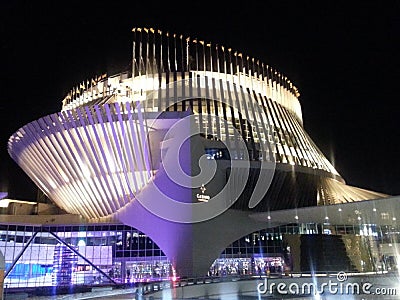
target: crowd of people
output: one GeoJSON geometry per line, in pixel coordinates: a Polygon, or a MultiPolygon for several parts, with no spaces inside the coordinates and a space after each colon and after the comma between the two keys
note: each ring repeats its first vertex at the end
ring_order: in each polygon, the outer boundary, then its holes
{"type": "Polygon", "coordinates": [[[216,260],[209,270],[208,275],[211,276],[217,276],[240,275],[258,275],[281,274],[285,272],[288,267],[285,263],[285,260],[281,257],[262,257],[258,258],[230,258],[220,259],[216,260]]]}

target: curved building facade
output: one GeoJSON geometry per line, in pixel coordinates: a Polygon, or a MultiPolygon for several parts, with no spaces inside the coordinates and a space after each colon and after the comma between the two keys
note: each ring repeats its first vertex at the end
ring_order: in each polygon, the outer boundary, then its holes
{"type": "Polygon", "coordinates": [[[250,215],[277,210],[343,203],[378,198],[384,195],[348,185],[304,130],[298,89],[287,77],[274,68],[244,53],[213,43],[149,28],[134,28],[133,32],[132,61],[131,68],[118,74],[97,76],[78,85],[63,99],[60,112],[45,116],[24,126],[11,136],[8,146],[10,155],[44,193],[56,204],[68,213],[80,215],[91,222],[119,221],[143,231],[159,245],[180,275],[203,275],[227,245],[247,234],[267,226],[250,215]]]}

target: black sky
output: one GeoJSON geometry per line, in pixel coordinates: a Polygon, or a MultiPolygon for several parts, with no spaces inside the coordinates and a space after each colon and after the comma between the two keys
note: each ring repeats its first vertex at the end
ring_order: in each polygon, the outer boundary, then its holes
{"type": "Polygon", "coordinates": [[[85,80],[106,72],[110,75],[126,68],[131,63],[132,27],[151,27],[224,45],[256,58],[278,69],[299,87],[305,129],[323,152],[333,163],[348,184],[394,195],[400,194],[400,128],[398,124],[400,111],[400,1],[244,1],[239,5],[224,1],[190,1],[179,5],[169,1],[16,1],[0,1],[0,131],[0,191],[8,191],[10,199],[35,199],[36,187],[7,153],[7,139],[19,128],[29,122],[60,110],[62,99],[70,89],[85,80]]]}

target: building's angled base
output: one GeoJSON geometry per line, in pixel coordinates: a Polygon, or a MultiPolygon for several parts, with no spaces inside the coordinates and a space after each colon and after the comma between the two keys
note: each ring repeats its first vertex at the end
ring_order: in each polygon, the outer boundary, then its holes
{"type": "Polygon", "coordinates": [[[163,251],[172,263],[176,271],[178,276],[203,276],[207,275],[211,265],[221,254],[227,246],[242,237],[255,231],[266,227],[266,223],[256,221],[250,218],[248,212],[230,209],[215,218],[201,222],[188,224],[169,221],[154,215],[143,207],[138,201],[134,201],[122,211],[117,214],[118,219],[123,223],[138,229],[146,233],[163,251]]]}

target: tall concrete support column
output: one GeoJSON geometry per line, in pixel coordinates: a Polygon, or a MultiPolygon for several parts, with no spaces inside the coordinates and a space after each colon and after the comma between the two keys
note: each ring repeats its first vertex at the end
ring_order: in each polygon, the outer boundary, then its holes
{"type": "Polygon", "coordinates": [[[227,210],[222,214],[212,219],[202,222],[188,224],[169,221],[156,216],[144,208],[139,201],[134,201],[122,211],[118,213],[117,218],[125,224],[134,227],[148,235],[164,252],[171,262],[179,276],[205,276],[214,260],[218,258],[223,250],[230,244],[241,237],[252,232],[265,228],[266,224],[263,222],[258,222],[249,218],[247,212],[235,210],[227,210]]]}

